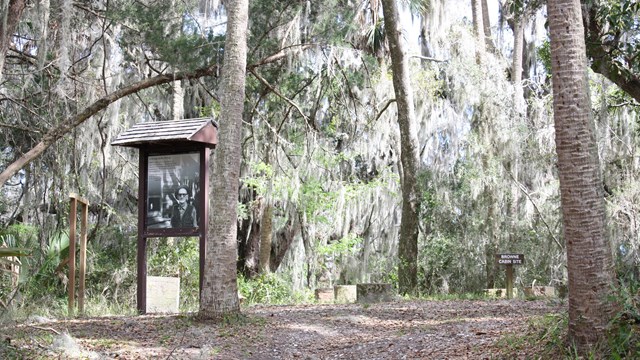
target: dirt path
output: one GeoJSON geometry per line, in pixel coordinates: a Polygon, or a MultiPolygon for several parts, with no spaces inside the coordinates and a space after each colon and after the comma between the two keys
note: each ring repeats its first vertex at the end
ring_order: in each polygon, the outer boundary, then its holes
{"type": "MultiPolygon", "coordinates": [[[[496,342],[505,334],[522,331],[531,317],[564,311],[563,307],[546,301],[497,300],[493,301],[408,301],[366,305],[354,304],[332,305],[260,306],[243,308],[244,319],[226,324],[212,324],[199,322],[188,316],[163,316],[107,317],[53,321],[16,325],[0,329],[5,340],[5,356],[16,355],[28,358],[135,359],[412,359],[490,359],[501,358],[496,342]]],[[[510,354],[510,358],[524,357],[528,354],[510,354]]]]}

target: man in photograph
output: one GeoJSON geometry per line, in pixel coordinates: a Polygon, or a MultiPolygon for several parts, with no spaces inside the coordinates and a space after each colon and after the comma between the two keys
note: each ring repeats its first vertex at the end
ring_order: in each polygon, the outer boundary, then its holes
{"type": "Polygon", "coordinates": [[[173,205],[173,210],[171,220],[171,226],[174,228],[188,228],[197,227],[196,214],[196,210],[194,206],[191,202],[190,189],[186,186],[182,185],[177,188],[175,192],[175,196],[178,204],[173,205]]]}

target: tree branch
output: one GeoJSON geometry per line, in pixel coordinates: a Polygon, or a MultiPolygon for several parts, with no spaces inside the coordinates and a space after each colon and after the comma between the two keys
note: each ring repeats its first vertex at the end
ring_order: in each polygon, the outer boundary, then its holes
{"type": "Polygon", "coordinates": [[[437,58],[422,56],[423,55],[412,54],[414,55],[409,55],[409,58],[417,58],[421,60],[424,60],[434,62],[446,63],[450,60],[437,59],[437,58]]]}
{"type": "Polygon", "coordinates": [[[3,127],[18,130],[29,132],[41,133],[40,132],[40,131],[30,128],[14,125],[4,123],[0,123],[0,127],[3,127]]]}
{"type": "Polygon", "coordinates": [[[374,122],[378,120],[386,110],[392,103],[396,102],[396,100],[395,98],[391,98],[386,100],[382,108],[378,113],[375,118],[374,122]]]}
{"type": "Polygon", "coordinates": [[[148,88],[179,80],[187,79],[191,79],[214,75],[217,71],[217,66],[215,65],[210,67],[198,69],[191,72],[180,72],[173,74],[165,74],[142,80],[138,82],[118,90],[96,101],[87,107],[80,113],[72,117],[67,119],[47,132],[38,144],[11,164],[0,173],[0,187],[21,169],[36,158],[54,143],[83,122],[100,111],[105,109],[110,104],[122,98],[148,88]]]}
{"type": "Polygon", "coordinates": [[[314,130],[318,131],[318,129],[314,122],[311,122],[309,118],[302,110],[298,105],[288,98],[278,90],[274,87],[265,79],[263,77],[256,73],[253,67],[251,67],[247,70],[253,75],[261,82],[273,92],[280,97],[286,102],[297,110],[299,114],[303,117],[308,125],[314,130]]]}
{"type": "Polygon", "coordinates": [[[505,170],[518,187],[525,195],[532,204],[540,217],[541,220],[547,229],[554,242],[558,245],[560,249],[564,249],[562,245],[555,235],[553,234],[552,230],[542,214],[538,206],[531,196],[527,190],[524,185],[519,182],[510,171],[508,171],[505,166],[505,170]]]}
{"type": "MultiPolygon", "coordinates": [[[[5,168],[0,174],[0,188],[14,175],[21,169],[35,159],[54,143],[90,117],[103,110],[112,103],[122,98],[148,88],[175,81],[187,79],[196,79],[208,76],[215,76],[218,72],[218,65],[208,67],[195,70],[191,72],[180,72],[173,74],[161,74],[138,82],[111,93],[96,101],[79,114],[67,119],[47,132],[36,146],[5,168]]],[[[309,119],[295,103],[283,95],[253,70],[258,66],[278,61],[289,55],[293,51],[291,46],[248,66],[249,71],[272,91],[281,97],[296,109],[309,124],[309,119]]],[[[316,45],[301,45],[299,50],[303,51],[316,45]]],[[[314,124],[310,124],[313,128],[317,130],[314,124]]]]}
{"type": "MultiPolygon", "coordinates": [[[[616,67],[614,60],[599,37],[602,32],[602,26],[598,21],[596,9],[593,5],[589,10],[583,13],[583,21],[587,24],[585,33],[586,51],[588,57],[592,60],[591,65],[591,69],[595,72],[601,74],[619,87],[626,93],[640,103],[640,78],[638,74],[634,73],[627,67],[620,68],[616,67]]],[[[617,46],[618,40],[614,39],[611,46],[617,46]]]]}
{"type": "MultiPolygon", "coordinates": [[[[276,53],[264,58],[256,63],[250,65],[248,68],[250,71],[255,68],[263,65],[271,63],[276,62],[284,58],[293,52],[294,45],[289,47],[285,48],[276,53]]],[[[319,45],[311,44],[307,44],[303,45],[298,45],[294,47],[300,47],[299,51],[304,51],[310,48],[314,47],[319,45]]]]}

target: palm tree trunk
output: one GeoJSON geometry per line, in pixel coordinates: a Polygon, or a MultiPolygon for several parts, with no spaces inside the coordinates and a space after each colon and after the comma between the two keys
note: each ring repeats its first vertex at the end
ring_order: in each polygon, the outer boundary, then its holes
{"type": "Polygon", "coordinates": [[[246,69],[246,57],[248,17],[248,0],[238,0],[225,3],[228,17],[224,57],[224,68],[222,72],[222,88],[219,136],[221,140],[215,152],[210,174],[212,187],[209,205],[212,210],[209,220],[202,291],[200,301],[199,317],[203,319],[220,319],[240,312],[237,288],[236,260],[237,254],[237,208],[241,155],[241,138],[246,69]]]}
{"type": "Polygon", "coordinates": [[[607,299],[615,282],[611,249],[605,234],[605,221],[604,194],[589,94],[583,25],[581,19],[580,0],[548,0],[548,16],[550,28],[554,116],[555,124],[562,212],[567,254],[569,302],[569,338],[575,344],[580,354],[585,354],[600,340],[604,338],[607,325],[615,309],[613,303],[607,299]]]}

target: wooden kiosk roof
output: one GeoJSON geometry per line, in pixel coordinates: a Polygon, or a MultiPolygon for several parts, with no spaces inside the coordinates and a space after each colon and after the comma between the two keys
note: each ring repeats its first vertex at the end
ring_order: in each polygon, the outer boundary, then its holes
{"type": "Polygon", "coordinates": [[[164,145],[183,144],[193,142],[200,143],[209,148],[215,148],[217,141],[217,136],[218,124],[211,118],[195,118],[169,121],[145,122],[136,124],[126,131],[117,136],[115,140],[110,143],[113,145],[135,147],[139,148],[151,145],[164,145]]]}

